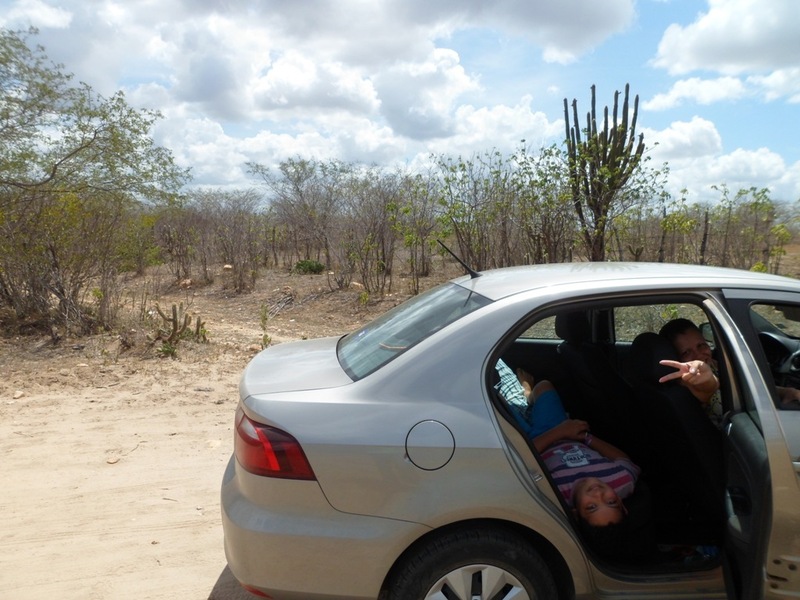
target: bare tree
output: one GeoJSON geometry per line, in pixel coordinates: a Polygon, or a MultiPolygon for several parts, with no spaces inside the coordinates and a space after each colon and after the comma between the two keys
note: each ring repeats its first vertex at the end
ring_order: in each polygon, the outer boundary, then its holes
{"type": "Polygon", "coordinates": [[[443,156],[438,159],[440,175],[439,187],[441,211],[439,217],[443,234],[455,236],[460,258],[474,269],[479,270],[506,265],[509,245],[513,242],[518,242],[519,238],[510,236],[509,220],[513,218],[511,202],[515,194],[511,177],[511,167],[499,152],[493,151],[465,160],[460,157],[456,160],[443,156]]]}
{"type": "Polygon", "coordinates": [[[271,193],[270,199],[276,222],[284,227],[287,240],[293,247],[298,259],[323,260],[328,267],[331,261],[330,246],[331,228],[339,216],[341,200],[340,194],[342,183],[351,170],[349,166],[338,161],[322,162],[297,158],[281,162],[277,174],[261,164],[248,163],[250,172],[262,178],[271,193]]]}
{"type": "Polygon", "coordinates": [[[240,293],[252,289],[258,273],[260,240],[262,232],[260,219],[258,213],[263,202],[262,194],[252,190],[216,191],[208,191],[204,193],[203,202],[206,212],[212,216],[214,234],[220,258],[230,267],[230,285],[235,292],[240,293]]]}
{"type": "Polygon", "coordinates": [[[353,172],[343,193],[343,203],[346,208],[342,219],[346,223],[337,241],[338,255],[354,265],[367,292],[383,294],[387,289],[391,289],[391,280],[397,235],[395,227],[400,203],[400,190],[398,177],[383,173],[375,167],[353,172]]]}
{"type": "Polygon", "coordinates": [[[196,257],[196,244],[197,230],[195,221],[196,213],[192,208],[179,203],[175,203],[161,211],[155,227],[155,235],[162,252],[164,258],[169,264],[173,275],[176,280],[182,280],[191,278],[192,270],[196,257]]]}

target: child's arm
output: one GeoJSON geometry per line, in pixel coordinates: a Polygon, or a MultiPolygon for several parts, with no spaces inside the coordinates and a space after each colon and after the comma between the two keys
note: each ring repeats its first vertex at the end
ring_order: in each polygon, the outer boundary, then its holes
{"type": "Polygon", "coordinates": [[[567,420],[533,439],[534,447],[540,453],[553,444],[561,440],[568,439],[581,442],[590,447],[609,460],[616,460],[622,458],[629,459],[628,455],[613,445],[589,434],[589,426],[586,421],[578,420],[567,420]]]}
{"type": "Polygon", "coordinates": [[[586,421],[578,420],[565,420],[558,425],[532,439],[534,446],[538,452],[542,452],[548,447],[560,440],[569,439],[583,442],[589,430],[589,426],[586,421]]]}
{"type": "Polygon", "coordinates": [[[596,451],[609,460],[625,459],[629,459],[628,455],[624,452],[611,444],[589,434],[587,434],[584,443],[596,451]]]}

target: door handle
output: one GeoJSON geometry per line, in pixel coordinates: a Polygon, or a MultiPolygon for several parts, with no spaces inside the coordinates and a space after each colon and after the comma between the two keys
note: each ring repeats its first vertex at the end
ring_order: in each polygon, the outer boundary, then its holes
{"type": "Polygon", "coordinates": [[[729,505],[729,512],[732,514],[748,516],[752,513],[752,505],[749,496],[743,488],[738,486],[736,487],[729,487],[727,490],[727,494],[729,505]]]}
{"type": "Polygon", "coordinates": [[[737,546],[742,547],[749,543],[750,539],[750,514],[752,507],[750,500],[742,488],[736,487],[731,487],[726,489],[725,498],[725,508],[727,519],[727,530],[732,540],[737,546]]]}

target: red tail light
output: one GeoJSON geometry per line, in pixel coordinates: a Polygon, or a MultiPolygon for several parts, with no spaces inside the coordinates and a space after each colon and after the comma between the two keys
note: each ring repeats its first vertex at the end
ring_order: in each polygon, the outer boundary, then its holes
{"type": "Polygon", "coordinates": [[[303,480],[316,480],[315,475],[298,441],[293,437],[282,430],[255,422],[248,418],[240,408],[236,416],[235,455],[242,468],[252,473],[269,477],[303,480]]]}

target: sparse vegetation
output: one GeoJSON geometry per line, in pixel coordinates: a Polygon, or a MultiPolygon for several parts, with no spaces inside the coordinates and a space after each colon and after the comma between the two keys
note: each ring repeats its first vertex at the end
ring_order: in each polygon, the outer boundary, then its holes
{"type": "Polygon", "coordinates": [[[207,333],[205,322],[201,320],[200,316],[192,317],[182,303],[178,304],[173,304],[170,313],[165,313],[156,302],[153,307],[162,320],[162,326],[158,328],[154,338],[154,342],[161,342],[161,346],[157,350],[161,356],[173,358],[177,355],[177,348],[180,340],[190,340],[203,343],[207,342],[207,333]],[[194,318],[195,326],[191,327],[194,318]]]}
{"type": "Polygon", "coordinates": [[[266,304],[262,304],[260,308],[260,326],[262,330],[261,345],[262,349],[268,348],[272,341],[271,337],[268,333],[268,327],[270,316],[270,309],[266,304]]]}
{"type": "Polygon", "coordinates": [[[292,270],[298,274],[321,274],[325,269],[325,265],[315,260],[305,259],[297,262],[292,270]]]}
{"type": "MultiPolygon", "coordinates": [[[[710,264],[796,275],[784,268],[784,256],[797,231],[796,209],[785,199],[774,200],[767,189],[728,190],[724,183],[715,187],[716,202],[691,203],[688,190],[675,199],[666,192],[668,165],[656,170],[647,166],[643,137],[636,135],[636,100],[629,111],[627,86],[621,107],[617,93],[610,119],[607,108],[601,126],[594,112],[594,89],[585,129],[580,129],[576,101],[571,116],[565,99],[567,146],[533,150],[524,143],[510,157],[493,150],[470,157],[433,156],[428,172],[416,173],[299,157],[283,161],[276,169],[249,163],[255,186],[247,190],[204,189],[181,195],[190,173],[176,167],[168,150],[155,146],[148,134],[159,115],[130,108],[121,94],[104,99],[48,61],[43,49],[30,50],[27,40],[36,33],[3,31],[0,37],[0,108],[7,116],[0,127],[0,327],[3,334],[46,333],[56,342],[64,337],[116,330],[130,339],[119,313],[130,302],[138,303],[141,324],[148,324],[151,296],[133,300],[123,291],[126,280],[160,264],[170,271],[169,286],[188,289],[211,285],[222,269],[222,288],[236,295],[252,292],[262,270],[279,269],[299,275],[326,273],[330,291],[344,291],[359,283],[359,303],[375,302],[394,291],[419,293],[423,278],[433,276],[440,238],[474,269],[575,260],[622,260],[710,264]],[[392,290],[399,280],[408,282],[406,290],[392,290]]],[[[169,332],[157,339],[174,347],[190,326],[163,314],[169,332]]],[[[204,324],[196,322],[192,336],[201,341],[207,337],[204,324]]]]}

